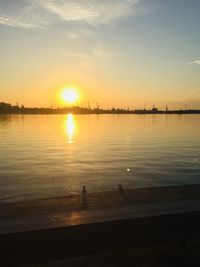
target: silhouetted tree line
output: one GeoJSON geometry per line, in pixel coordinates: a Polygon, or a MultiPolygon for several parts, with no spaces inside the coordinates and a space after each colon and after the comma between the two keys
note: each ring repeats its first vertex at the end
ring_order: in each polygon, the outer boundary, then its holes
{"type": "Polygon", "coordinates": [[[54,107],[47,108],[43,107],[39,108],[36,107],[32,108],[28,107],[24,107],[23,105],[19,106],[18,104],[14,106],[8,103],[2,102],[0,102],[0,114],[65,114],[71,112],[75,114],[200,114],[200,110],[194,110],[190,109],[186,110],[167,110],[169,109],[164,110],[160,110],[155,107],[151,109],[147,110],[148,109],[142,109],[130,110],[128,107],[127,109],[119,108],[103,109],[98,106],[98,107],[92,109],[91,107],[85,108],[87,107],[81,107],[77,106],[60,108],[52,108],[54,107]]]}

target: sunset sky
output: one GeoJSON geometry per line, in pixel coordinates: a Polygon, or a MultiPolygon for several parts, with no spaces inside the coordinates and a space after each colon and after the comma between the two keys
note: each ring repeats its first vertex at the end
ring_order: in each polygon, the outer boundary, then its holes
{"type": "Polygon", "coordinates": [[[95,106],[97,102],[103,107],[117,106],[135,108],[152,107],[153,103],[162,109],[167,103],[170,108],[182,108],[186,106],[190,108],[200,108],[200,0],[194,0],[42,0],[0,0],[0,100],[14,104],[17,102],[26,106],[60,106],[59,95],[61,90],[68,86],[76,88],[81,96],[79,104],[85,106],[89,100],[91,106],[95,106]]]}

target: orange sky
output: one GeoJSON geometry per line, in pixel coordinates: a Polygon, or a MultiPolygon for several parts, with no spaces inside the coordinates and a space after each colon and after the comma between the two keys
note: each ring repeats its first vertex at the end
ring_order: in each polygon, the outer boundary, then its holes
{"type": "Polygon", "coordinates": [[[172,108],[200,108],[200,83],[199,74],[200,68],[199,51],[200,39],[196,25],[200,22],[198,11],[200,7],[200,3],[196,1],[171,1],[143,0],[138,1],[120,0],[107,0],[105,4],[98,0],[81,2],[77,1],[59,1],[36,0],[32,6],[29,1],[21,1],[17,4],[12,1],[4,1],[0,3],[0,32],[1,36],[0,51],[1,60],[0,65],[0,101],[23,104],[27,106],[63,106],[59,98],[60,91],[69,85],[78,89],[81,96],[78,104],[86,106],[88,102],[94,107],[98,102],[101,107],[124,107],[137,108],[150,107],[154,104],[162,109],[167,105],[172,108]]]}

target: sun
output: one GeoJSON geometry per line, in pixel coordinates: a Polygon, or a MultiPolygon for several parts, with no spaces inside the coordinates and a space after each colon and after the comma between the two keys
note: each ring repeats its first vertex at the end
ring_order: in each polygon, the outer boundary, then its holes
{"type": "Polygon", "coordinates": [[[66,103],[70,104],[74,104],[78,101],[79,97],[79,95],[77,91],[73,88],[67,88],[63,90],[61,96],[62,100],[66,103]]]}

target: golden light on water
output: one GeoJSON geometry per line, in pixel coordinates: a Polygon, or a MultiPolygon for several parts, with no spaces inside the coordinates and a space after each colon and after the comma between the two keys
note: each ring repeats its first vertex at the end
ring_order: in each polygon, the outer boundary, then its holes
{"type": "Polygon", "coordinates": [[[67,116],[66,123],[66,130],[68,138],[68,143],[72,143],[73,141],[73,139],[72,141],[75,130],[75,123],[74,118],[72,114],[68,114],[67,116]]]}
{"type": "Polygon", "coordinates": [[[61,98],[64,103],[69,104],[76,104],[79,99],[79,95],[78,91],[74,88],[66,88],[62,91],[61,96],[61,98]]]}

